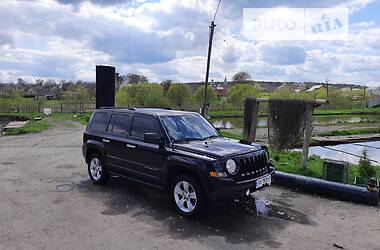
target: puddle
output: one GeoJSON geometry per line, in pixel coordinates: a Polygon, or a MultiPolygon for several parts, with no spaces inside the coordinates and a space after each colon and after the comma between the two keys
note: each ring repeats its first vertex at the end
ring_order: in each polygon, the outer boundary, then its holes
{"type": "Polygon", "coordinates": [[[88,181],[88,176],[78,175],[74,173],[72,176],[68,177],[54,177],[44,178],[40,179],[40,182],[45,183],[63,183],[56,186],[56,191],[61,192],[69,192],[74,190],[75,189],[77,185],[85,181],[88,181]]]}
{"type": "Polygon", "coordinates": [[[146,186],[127,181],[122,178],[112,178],[106,186],[100,186],[92,184],[90,180],[84,181],[77,185],[76,190],[99,202],[99,206],[104,208],[98,213],[102,216],[105,216],[105,221],[107,216],[123,216],[127,215],[137,219],[141,223],[145,223],[151,225],[152,230],[148,233],[155,235],[167,235],[172,238],[177,239],[186,239],[197,240],[208,247],[217,249],[221,249],[220,241],[214,241],[212,237],[221,237],[225,239],[225,243],[232,244],[250,244],[257,241],[267,241],[266,245],[272,248],[280,247],[281,243],[273,240],[277,233],[291,223],[310,224],[307,216],[300,212],[283,205],[284,203],[276,203],[276,198],[265,200],[262,198],[251,198],[246,202],[233,202],[221,204],[210,204],[199,218],[193,219],[187,219],[177,214],[171,206],[166,193],[146,186]],[[210,240],[205,241],[206,238],[210,240]]]}
{"type": "Polygon", "coordinates": [[[246,210],[247,215],[256,215],[266,217],[272,217],[293,222],[301,224],[311,224],[311,222],[308,218],[307,215],[301,212],[294,209],[276,204],[275,205],[276,201],[269,201],[264,198],[260,197],[247,197],[235,202],[235,206],[239,206],[246,210]]]}
{"type": "Polygon", "coordinates": [[[10,162],[1,162],[1,164],[6,165],[13,165],[16,163],[10,162]]]}
{"type": "Polygon", "coordinates": [[[76,166],[75,165],[65,164],[63,165],[59,165],[54,168],[59,169],[69,169],[76,168],[76,166]]]}
{"type": "Polygon", "coordinates": [[[72,184],[61,184],[56,186],[56,190],[59,192],[68,192],[73,190],[74,189],[74,185],[72,184]]]}

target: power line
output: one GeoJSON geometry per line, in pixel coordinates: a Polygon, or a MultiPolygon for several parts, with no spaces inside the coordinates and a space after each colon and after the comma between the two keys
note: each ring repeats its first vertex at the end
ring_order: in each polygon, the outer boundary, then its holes
{"type": "Polygon", "coordinates": [[[374,149],[379,149],[380,151],[380,147],[379,147],[368,145],[357,143],[353,143],[352,145],[360,146],[365,147],[371,148],[374,149]]]}
{"type": "MultiPolygon", "coordinates": [[[[363,158],[363,156],[361,156],[351,153],[341,150],[327,147],[328,146],[320,146],[323,148],[331,150],[338,152],[344,153],[348,155],[354,156],[359,158],[363,158]]],[[[372,159],[369,159],[367,158],[369,161],[377,163],[380,163],[380,162],[372,159]]]]}

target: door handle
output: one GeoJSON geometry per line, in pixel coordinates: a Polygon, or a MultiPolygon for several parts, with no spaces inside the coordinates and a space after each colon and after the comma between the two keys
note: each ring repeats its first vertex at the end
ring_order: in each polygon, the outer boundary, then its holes
{"type": "Polygon", "coordinates": [[[108,143],[111,141],[107,139],[102,139],[103,142],[108,143]]]}
{"type": "Polygon", "coordinates": [[[136,146],[131,144],[126,144],[126,147],[129,148],[136,148],[136,146]]]}

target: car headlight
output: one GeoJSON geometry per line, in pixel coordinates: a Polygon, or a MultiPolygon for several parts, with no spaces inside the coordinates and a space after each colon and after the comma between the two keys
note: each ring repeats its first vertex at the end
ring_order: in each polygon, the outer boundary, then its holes
{"type": "Polygon", "coordinates": [[[228,172],[229,173],[233,175],[236,174],[238,169],[236,164],[234,160],[230,159],[228,159],[226,163],[226,168],[228,172]]]}

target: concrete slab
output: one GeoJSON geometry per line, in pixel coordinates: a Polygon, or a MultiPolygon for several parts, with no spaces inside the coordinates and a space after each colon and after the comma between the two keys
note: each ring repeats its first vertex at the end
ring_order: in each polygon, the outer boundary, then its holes
{"type": "Polygon", "coordinates": [[[30,121],[11,121],[13,122],[9,122],[6,126],[5,125],[3,129],[15,128],[19,128],[24,126],[30,121]]]}

